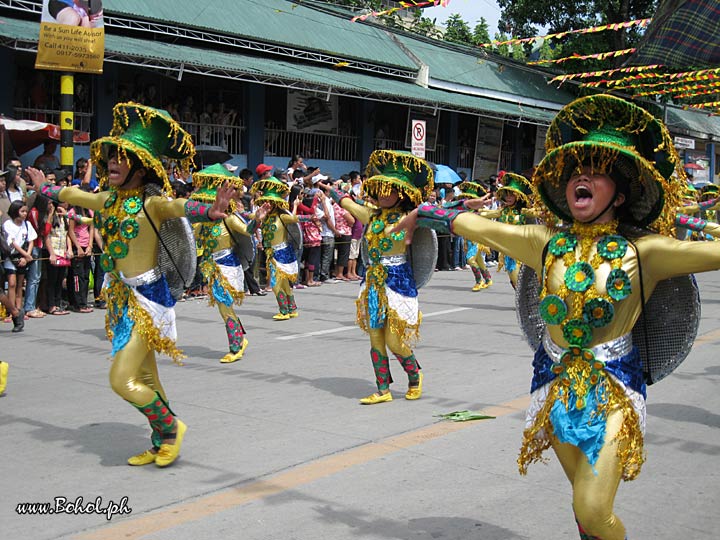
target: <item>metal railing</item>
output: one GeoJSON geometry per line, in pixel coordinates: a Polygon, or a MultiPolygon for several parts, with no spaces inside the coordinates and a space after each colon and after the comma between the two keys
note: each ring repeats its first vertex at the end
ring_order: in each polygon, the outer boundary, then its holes
{"type": "MultiPolygon", "coordinates": [[[[13,112],[15,119],[22,120],[31,120],[60,125],[60,110],[25,108],[14,108],[13,112]]],[[[85,112],[74,112],[75,125],[73,129],[90,133],[92,123],[93,113],[85,112]]],[[[86,143],[74,143],[81,145],[86,143]]]]}
{"type": "Polygon", "coordinates": [[[356,161],[358,157],[358,137],[341,135],[287,131],[278,129],[265,128],[265,155],[272,156],[291,156],[299,153],[306,159],[318,159],[344,161],[356,161]]]}
{"type": "Polygon", "coordinates": [[[245,126],[240,125],[210,124],[195,122],[181,122],[182,127],[192,135],[195,145],[203,145],[216,146],[222,148],[231,154],[237,155],[242,153],[242,142],[245,130],[245,126]]]}

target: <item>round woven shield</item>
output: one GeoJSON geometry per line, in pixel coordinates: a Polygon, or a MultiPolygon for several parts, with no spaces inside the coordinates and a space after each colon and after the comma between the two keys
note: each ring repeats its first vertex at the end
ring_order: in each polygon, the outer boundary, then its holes
{"type": "MultiPolygon", "coordinates": [[[[247,270],[250,266],[255,256],[255,245],[251,237],[237,233],[228,228],[232,240],[233,250],[235,254],[238,258],[242,266],[243,270],[247,270]]],[[[238,214],[235,215],[244,223],[248,223],[243,217],[238,214]]]]}
{"type": "Polygon", "coordinates": [[[433,229],[425,228],[418,228],[414,231],[412,242],[407,248],[406,253],[407,259],[412,269],[415,282],[418,289],[424,287],[430,280],[434,273],[436,265],[438,253],[438,242],[436,233],[433,229]]]}
{"type": "MultiPolygon", "coordinates": [[[[421,288],[429,282],[434,272],[437,260],[438,252],[438,246],[437,235],[433,229],[419,228],[414,231],[412,244],[406,248],[406,254],[407,260],[412,269],[417,289],[421,288]]],[[[369,257],[367,239],[363,237],[360,246],[360,257],[366,267],[369,262],[369,257]]]]}
{"type": "MultiPolygon", "coordinates": [[[[674,371],[688,355],[697,334],[701,309],[698,285],[693,275],[670,278],[659,282],[646,304],[632,331],[633,343],[638,349],[643,363],[643,368],[646,384],[652,384],[661,380],[674,371]]],[[[519,273],[515,297],[518,320],[526,340],[532,349],[536,350],[541,345],[545,324],[539,314],[539,282],[535,272],[532,268],[523,265],[519,273]]]]}
{"type": "Polygon", "coordinates": [[[158,257],[158,265],[161,271],[166,277],[171,293],[176,300],[180,299],[185,291],[191,284],[195,275],[197,258],[195,241],[190,223],[186,218],[173,218],[163,222],[159,230],[163,241],[159,246],[158,257]]]}
{"type": "MultiPolygon", "coordinates": [[[[287,233],[287,242],[292,246],[295,253],[297,254],[299,250],[303,243],[303,235],[302,230],[299,223],[283,223],[286,229],[287,233]]],[[[290,214],[289,212],[286,213],[290,214]]]]}
{"type": "MultiPolygon", "coordinates": [[[[158,266],[161,272],[166,278],[172,295],[176,300],[180,299],[185,291],[191,284],[195,276],[197,256],[195,239],[189,221],[183,217],[173,218],[163,221],[159,228],[158,266]]],[[[158,187],[154,184],[147,184],[145,191],[145,196],[162,195],[158,187]]],[[[157,223],[153,224],[157,227],[157,223]]]]}

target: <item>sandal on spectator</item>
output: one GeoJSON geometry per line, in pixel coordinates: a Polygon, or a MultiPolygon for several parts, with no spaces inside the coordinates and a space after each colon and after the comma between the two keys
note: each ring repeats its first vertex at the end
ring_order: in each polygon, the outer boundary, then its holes
{"type": "Polygon", "coordinates": [[[43,318],[47,315],[39,309],[35,309],[27,313],[28,318],[43,318]]]}
{"type": "Polygon", "coordinates": [[[65,315],[69,314],[69,311],[65,310],[62,309],[56,306],[54,306],[49,310],[49,314],[52,315],[65,315]]]}
{"type": "Polygon", "coordinates": [[[94,311],[93,308],[91,308],[87,306],[79,308],[79,313],[91,313],[94,311]]]}

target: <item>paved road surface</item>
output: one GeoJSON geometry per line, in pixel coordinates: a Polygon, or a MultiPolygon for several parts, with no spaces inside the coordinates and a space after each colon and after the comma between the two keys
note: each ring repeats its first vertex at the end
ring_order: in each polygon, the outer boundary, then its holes
{"type": "MultiPolygon", "coordinates": [[[[197,300],[178,304],[180,343],[189,356],[183,368],[161,359],[161,375],[175,411],[189,426],[180,460],[169,469],[127,467],[125,459],[147,446],[148,429],[141,415],[112,392],[107,381],[109,345],[104,338],[102,312],[28,321],[26,333],[11,336],[9,324],[0,327],[3,359],[11,363],[8,391],[0,400],[0,539],[41,539],[166,540],[213,539],[274,540],[548,540],[575,539],[569,487],[556,460],[531,467],[528,477],[519,477],[516,464],[531,373],[531,353],[521,339],[515,317],[512,292],[503,274],[489,290],[471,294],[470,271],[436,273],[429,286],[421,291],[422,340],[415,352],[425,371],[425,393],[419,402],[404,401],[405,376],[395,363],[394,402],[360,407],[357,399],[374,391],[368,340],[354,325],[355,284],[335,284],[298,292],[299,319],[274,323],[274,298],[249,297],[240,312],[251,341],[243,361],[228,366],[217,363],[226,346],[223,326],[214,310],[197,300]],[[17,504],[53,502],[56,497],[118,503],[125,497],[133,512],[107,520],[103,515],[17,515],[17,504]],[[462,423],[445,422],[434,415],[464,409],[485,411],[496,419],[462,423]]],[[[704,300],[700,337],[690,357],[674,375],[649,389],[647,446],[648,460],[638,480],[621,485],[616,507],[633,540],[718,539],[720,424],[720,367],[716,359],[720,338],[720,280],[717,274],[698,276],[704,300]]]]}

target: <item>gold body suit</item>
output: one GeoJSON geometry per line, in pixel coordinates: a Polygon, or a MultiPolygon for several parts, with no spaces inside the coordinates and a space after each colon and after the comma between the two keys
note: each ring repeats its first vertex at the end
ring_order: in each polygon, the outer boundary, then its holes
{"type": "MultiPolygon", "coordinates": [[[[632,479],[639,471],[643,460],[642,437],[637,417],[617,380],[607,377],[610,408],[607,412],[605,439],[597,461],[591,466],[582,451],[574,445],[559,442],[552,432],[552,425],[540,412],[535,425],[527,430],[519,462],[522,473],[529,463],[540,459],[541,451],[552,445],[573,487],[573,506],[578,519],[593,536],[605,540],[624,540],[625,528],[613,512],[614,498],[621,478],[632,479]],[[545,439],[537,439],[545,429],[545,439]]],[[[615,304],[614,316],[607,326],[594,329],[588,349],[630,334],[642,310],[639,264],[640,260],[645,294],[648,298],[659,281],[669,278],[720,268],[720,248],[715,244],[687,242],[656,234],[648,234],[634,239],[621,261],[621,267],[629,277],[631,292],[627,298],[615,304]]],[[[469,212],[457,216],[453,223],[453,233],[477,242],[481,242],[530,266],[540,277],[544,269],[543,250],[557,231],[541,225],[514,226],[489,220],[469,212]]],[[[547,279],[548,294],[555,294],[563,287],[566,268],[560,257],[551,265],[547,279]]],[[[611,270],[610,265],[603,261],[595,270],[595,286],[600,294],[606,293],[606,280],[611,270]]],[[[548,325],[547,330],[553,343],[564,349],[570,348],[559,325],[548,325]]],[[[590,258],[597,252],[597,238],[591,239],[590,258]]],[[[571,305],[577,293],[570,293],[566,302],[571,305]]],[[[556,378],[551,384],[561,384],[556,378]]]]}
{"type": "Polygon", "coordinates": [[[289,213],[274,210],[264,218],[262,225],[262,241],[267,257],[267,271],[268,280],[276,297],[279,309],[276,319],[285,319],[297,316],[298,312],[293,293],[293,284],[298,278],[298,263],[292,246],[288,241],[288,234],[286,225],[295,224],[299,221],[297,216],[289,213]]]}
{"type": "Polygon", "coordinates": [[[250,237],[247,224],[235,214],[231,215],[220,223],[197,223],[193,225],[198,248],[202,250],[200,268],[209,288],[209,304],[217,306],[220,315],[225,325],[228,341],[229,353],[220,360],[224,363],[230,363],[241,358],[247,343],[243,327],[234,309],[234,305],[241,305],[244,298],[244,281],[243,268],[233,251],[235,244],[232,234],[250,237]]]}

